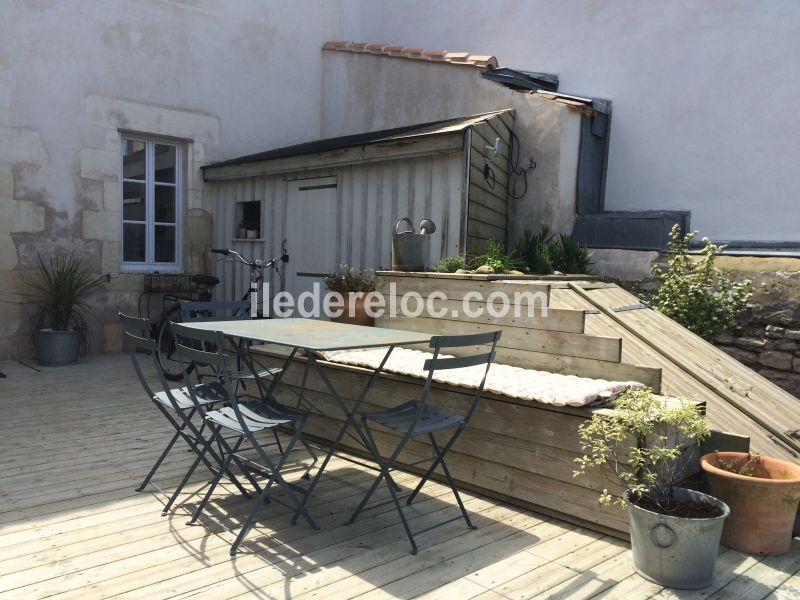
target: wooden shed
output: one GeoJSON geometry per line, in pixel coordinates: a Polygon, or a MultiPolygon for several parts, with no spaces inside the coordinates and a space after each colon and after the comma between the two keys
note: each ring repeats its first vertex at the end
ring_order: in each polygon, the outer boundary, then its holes
{"type": "MultiPolygon", "coordinates": [[[[431,239],[429,266],[446,256],[481,253],[490,238],[506,242],[508,227],[507,177],[510,140],[514,122],[514,110],[504,110],[449,120],[309,142],[208,165],[203,170],[214,208],[214,247],[231,247],[247,257],[266,258],[280,255],[284,247],[289,256],[284,287],[295,294],[307,289],[342,262],[361,268],[389,268],[392,229],[398,218],[409,217],[416,224],[423,218],[432,219],[438,228],[431,239]]],[[[247,287],[247,272],[226,262],[223,273],[217,273],[226,283],[225,294],[234,297],[247,287]]]]}

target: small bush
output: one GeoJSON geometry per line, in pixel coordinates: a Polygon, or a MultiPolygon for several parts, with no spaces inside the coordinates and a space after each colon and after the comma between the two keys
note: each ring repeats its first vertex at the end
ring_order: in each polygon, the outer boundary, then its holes
{"type": "Polygon", "coordinates": [[[513,270],[524,268],[524,261],[515,256],[515,252],[507,253],[502,242],[490,239],[487,244],[486,254],[475,257],[473,263],[476,268],[485,265],[492,267],[496,273],[506,273],[513,270]]]}
{"type": "Polygon", "coordinates": [[[441,258],[439,262],[434,266],[433,271],[440,273],[454,273],[460,269],[467,269],[466,259],[462,256],[450,256],[441,258]]]}
{"type": "Polygon", "coordinates": [[[555,270],[557,270],[563,273],[584,274],[588,273],[590,265],[590,255],[587,245],[574,241],[570,235],[562,234],[550,242],[550,253],[555,270]]]}
{"type": "Polygon", "coordinates": [[[678,225],[672,228],[669,246],[669,256],[666,268],[654,264],[651,271],[659,286],[652,299],[653,307],[673,319],[694,333],[708,340],[724,332],[736,328],[736,316],[744,309],[753,292],[751,281],[735,282],[714,266],[716,257],[724,252],[725,246],[713,244],[708,238],[703,238],[704,245],[699,260],[695,260],[688,252],[690,243],[699,232],[691,232],[682,237],[678,225]]]}
{"type": "Polygon", "coordinates": [[[341,264],[335,273],[325,278],[325,283],[328,290],[345,294],[352,292],[362,292],[367,293],[375,290],[375,283],[374,272],[367,270],[358,270],[346,264],[341,264]]]}
{"type": "Polygon", "coordinates": [[[616,400],[613,412],[609,415],[596,414],[579,426],[580,445],[585,455],[575,459],[577,467],[573,474],[577,477],[599,468],[606,481],[617,489],[603,489],[598,497],[601,504],[608,505],[613,502],[624,506],[628,502],[623,493],[627,489],[637,496],[647,496],[660,506],[671,497],[672,489],[684,479],[687,462],[679,459],[685,452],[691,452],[693,460],[699,450],[700,442],[710,435],[709,425],[698,405],[686,402],[670,405],[665,404],[648,389],[627,391],[616,400]]]}
{"type": "Polygon", "coordinates": [[[528,270],[533,273],[548,274],[558,271],[563,273],[584,274],[588,273],[590,265],[590,253],[586,245],[573,240],[570,235],[562,234],[557,236],[551,233],[548,227],[544,225],[538,233],[534,234],[529,229],[525,230],[521,239],[515,246],[515,252],[523,259],[528,270]]]}
{"type": "Polygon", "coordinates": [[[522,238],[515,246],[515,252],[524,261],[527,268],[530,272],[540,274],[551,274],[554,270],[551,254],[551,234],[549,228],[545,226],[541,229],[539,233],[535,234],[528,229],[524,231],[522,238]]]}

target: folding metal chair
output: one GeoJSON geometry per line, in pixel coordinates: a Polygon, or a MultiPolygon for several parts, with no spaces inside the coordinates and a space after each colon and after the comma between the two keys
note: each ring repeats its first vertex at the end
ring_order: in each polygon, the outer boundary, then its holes
{"type": "Polygon", "coordinates": [[[457,336],[441,336],[432,338],[430,346],[433,350],[433,357],[425,361],[424,368],[428,373],[421,400],[413,400],[383,411],[360,413],[361,421],[371,453],[381,471],[346,524],[352,524],[363,511],[382,480],[386,482],[388,488],[412,548],[412,554],[418,553],[414,536],[463,518],[469,528],[475,528],[470,519],[445,461],[445,456],[466,427],[478,405],[501,331],[485,333],[457,336]],[[402,451],[418,435],[427,435],[434,453],[432,462],[415,489],[407,496],[406,503],[410,505],[438,466],[440,466],[460,508],[461,515],[413,533],[402,509],[398,492],[399,488],[391,476],[391,471],[398,469],[396,462],[402,451]],[[482,378],[466,414],[460,415],[429,404],[428,399],[435,371],[485,365],[482,378]],[[387,459],[383,459],[374,437],[371,424],[376,424],[403,435],[400,442],[387,459]],[[463,348],[480,345],[491,345],[491,350],[484,353],[457,357],[439,358],[440,352],[447,348],[463,348]],[[438,443],[433,433],[456,428],[444,445],[438,443]]]}
{"type": "MultiPolygon", "coordinates": [[[[256,363],[246,351],[249,342],[240,339],[237,344],[228,340],[233,362],[228,367],[226,376],[237,384],[236,391],[240,385],[247,392],[249,397],[260,400],[276,402],[272,394],[272,386],[268,387],[264,385],[264,380],[272,379],[281,373],[282,368],[268,368],[256,363]],[[255,395],[247,391],[247,383],[254,381],[259,393],[255,395]]],[[[246,320],[250,318],[250,303],[247,299],[240,301],[184,301],[180,303],[182,317],[184,322],[196,322],[246,320]]],[[[315,450],[302,438],[302,444],[313,460],[303,477],[310,480],[310,471],[319,460],[315,450]]],[[[277,428],[273,430],[275,442],[281,452],[283,451],[277,428]]],[[[300,409],[303,399],[301,390],[296,407],[300,409]]],[[[307,364],[304,376],[304,385],[308,370],[307,364]]],[[[282,406],[280,410],[289,410],[282,406]]]]}
{"type": "MultiPolygon", "coordinates": [[[[246,320],[250,318],[250,300],[241,301],[184,301],[180,303],[181,316],[184,322],[222,321],[237,320],[246,320]]],[[[282,370],[278,368],[267,368],[254,363],[255,369],[251,369],[242,364],[241,357],[241,351],[246,344],[245,340],[239,340],[238,345],[239,352],[233,354],[236,366],[229,365],[228,374],[230,378],[246,387],[246,381],[256,378],[267,378],[277,376],[282,370]]]]}
{"type": "MultiPolygon", "coordinates": [[[[197,455],[195,463],[202,462],[213,474],[217,474],[217,467],[206,457],[200,454],[200,448],[204,445],[206,440],[203,434],[204,425],[198,427],[192,420],[197,411],[194,401],[190,397],[186,388],[171,388],[161,370],[156,357],[156,343],[150,336],[150,320],[119,313],[135,373],[149,398],[174,429],[173,435],[136,491],[143,491],[149,484],[164,493],[152,480],[154,476],[179,439],[183,439],[189,447],[197,455]],[[157,378],[161,385],[161,391],[156,392],[144,372],[140,357],[147,354],[152,357],[157,378]]],[[[212,382],[196,388],[197,405],[210,408],[226,399],[220,385],[212,382]]],[[[166,516],[189,478],[185,478],[169,497],[162,514],[166,516]]],[[[227,471],[226,475],[244,496],[250,497],[249,493],[231,472],[227,471]]],[[[218,465],[223,463],[213,448],[208,456],[218,465]]]]}
{"type": "MultiPolygon", "coordinates": [[[[266,478],[266,482],[230,550],[232,557],[250,528],[260,508],[271,500],[281,503],[270,494],[275,484],[286,493],[290,503],[289,508],[301,514],[313,529],[319,529],[306,510],[302,500],[306,493],[303,488],[286,481],[281,473],[296,443],[300,440],[308,418],[308,413],[292,410],[268,398],[256,401],[243,402],[236,398],[235,383],[227,373],[232,357],[222,350],[225,346],[225,336],[220,332],[195,329],[185,325],[173,323],[177,341],[177,350],[184,360],[210,367],[213,371],[221,374],[227,405],[219,409],[204,411],[203,416],[212,434],[202,449],[201,454],[208,450],[214,441],[221,439],[225,433],[236,440],[231,449],[225,455],[223,464],[188,523],[193,524],[202,513],[225,471],[229,468],[231,461],[236,459],[242,445],[246,440],[255,451],[258,461],[246,460],[246,468],[252,473],[262,474],[266,478]],[[265,450],[267,445],[259,442],[254,434],[290,424],[294,430],[285,448],[280,449],[277,460],[273,460],[265,450]]],[[[196,385],[190,374],[185,374],[185,380],[190,397],[196,399],[196,385]]],[[[246,356],[242,360],[249,362],[246,356]]]]}

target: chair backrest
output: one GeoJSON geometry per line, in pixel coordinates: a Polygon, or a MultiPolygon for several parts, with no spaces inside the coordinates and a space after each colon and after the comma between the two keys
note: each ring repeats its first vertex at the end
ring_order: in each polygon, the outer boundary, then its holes
{"type": "MultiPolygon", "coordinates": [[[[176,348],[181,359],[187,364],[193,362],[197,365],[208,366],[218,379],[226,396],[220,400],[228,403],[233,409],[242,430],[251,436],[246,420],[242,416],[236,396],[235,386],[229,372],[229,365],[234,357],[224,350],[226,339],[222,331],[201,330],[182,323],[171,323],[176,339],[176,348]]],[[[201,383],[199,369],[194,369],[195,375],[190,374],[187,369],[184,373],[184,381],[188,392],[199,414],[204,415],[204,410],[198,399],[196,387],[201,383]]]]}
{"type": "Polygon", "coordinates": [[[499,331],[453,336],[436,336],[432,338],[429,347],[433,349],[433,357],[425,361],[423,368],[428,372],[419,413],[427,400],[436,370],[454,369],[479,366],[484,366],[481,382],[476,389],[470,406],[465,416],[467,422],[471,419],[482,394],[490,366],[495,357],[497,343],[503,332],[499,331]],[[489,347],[488,351],[470,355],[440,358],[441,353],[447,354],[445,349],[454,348],[479,347],[484,346],[489,347]]]}
{"type": "Polygon", "coordinates": [[[243,300],[241,301],[182,301],[180,305],[181,314],[183,322],[243,320],[250,319],[250,300],[243,300]]]}
{"type": "Polygon", "coordinates": [[[169,383],[164,376],[157,359],[157,345],[151,336],[151,323],[149,319],[131,316],[120,312],[118,314],[123,327],[124,335],[135,372],[147,395],[152,400],[157,393],[144,373],[141,357],[149,354],[152,360],[159,383],[175,411],[179,411],[177,401],[171,392],[169,383]]]}

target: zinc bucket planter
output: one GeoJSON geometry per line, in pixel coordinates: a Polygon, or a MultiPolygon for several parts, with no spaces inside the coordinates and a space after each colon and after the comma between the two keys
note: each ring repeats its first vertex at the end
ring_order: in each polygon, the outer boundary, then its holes
{"type": "Polygon", "coordinates": [[[679,501],[699,501],[720,507],[722,515],[711,518],[685,518],[661,514],[630,504],[629,509],[630,534],[634,566],[637,573],[646,579],[666,587],[681,589],[700,589],[712,584],[723,525],[730,512],[728,506],[721,500],[700,492],[679,488],[673,488],[673,499],[679,501]]]}
{"type": "Polygon", "coordinates": [[[79,355],[81,336],[81,332],[73,330],[69,331],[39,330],[33,335],[34,346],[38,364],[45,366],[62,366],[76,363],[79,355]]]}
{"type": "Polygon", "coordinates": [[[731,509],[731,517],[725,525],[721,542],[726,546],[749,554],[768,555],[784,554],[790,550],[794,523],[800,497],[800,466],[774,458],[758,457],[755,462],[752,475],[743,475],[721,468],[721,463],[738,467],[752,458],[748,453],[731,452],[715,452],[701,457],[701,467],[707,474],[710,493],[727,503],[731,509]]]}

